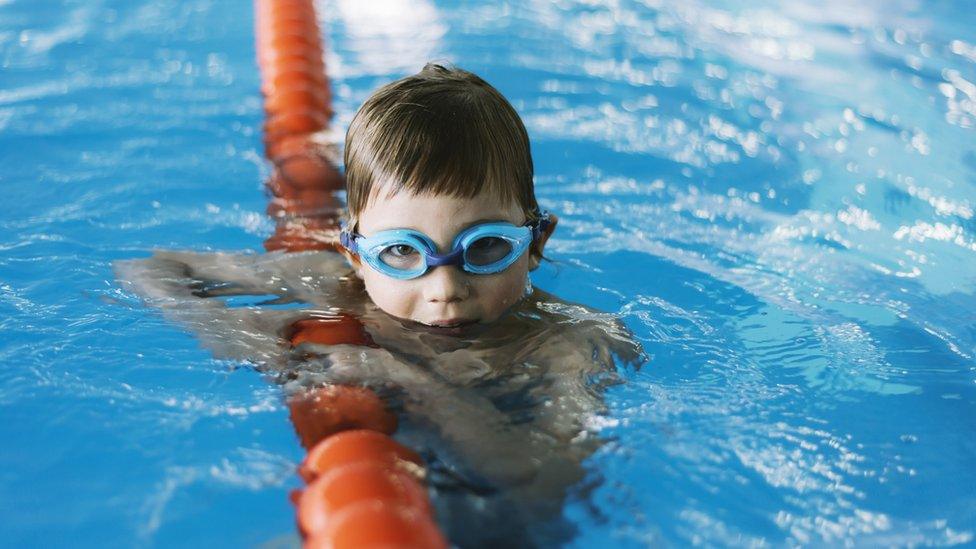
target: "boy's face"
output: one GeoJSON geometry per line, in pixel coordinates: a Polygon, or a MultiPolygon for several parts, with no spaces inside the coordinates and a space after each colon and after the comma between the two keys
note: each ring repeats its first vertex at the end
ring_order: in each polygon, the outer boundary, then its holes
{"type": "MultiPolygon", "coordinates": [[[[453,265],[434,267],[418,278],[407,280],[394,279],[376,271],[356,258],[351,261],[372,300],[380,309],[393,316],[434,326],[455,327],[476,323],[488,323],[497,319],[522,297],[526,287],[528,271],[539,264],[529,250],[507,269],[499,273],[486,275],[468,273],[453,265]]],[[[428,235],[438,247],[438,253],[447,253],[456,235],[470,226],[487,221],[506,221],[520,226],[527,220],[517,203],[506,203],[489,195],[467,199],[444,196],[417,196],[404,191],[387,197],[382,189],[359,215],[357,232],[365,236],[389,229],[413,229],[428,235]]]]}

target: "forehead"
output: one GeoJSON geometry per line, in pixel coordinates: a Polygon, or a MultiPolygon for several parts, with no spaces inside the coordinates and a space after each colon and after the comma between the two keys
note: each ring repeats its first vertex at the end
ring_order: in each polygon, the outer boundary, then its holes
{"type": "Polygon", "coordinates": [[[398,228],[405,228],[418,230],[435,238],[439,236],[452,236],[458,231],[480,221],[508,221],[515,224],[521,224],[524,220],[524,212],[515,200],[504,200],[492,193],[484,193],[474,197],[462,198],[447,195],[415,194],[408,191],[402,191],[391,194],[384,189],[371,198],[358,217],[359,231],[365,234],[377,231],[398,228]]]}

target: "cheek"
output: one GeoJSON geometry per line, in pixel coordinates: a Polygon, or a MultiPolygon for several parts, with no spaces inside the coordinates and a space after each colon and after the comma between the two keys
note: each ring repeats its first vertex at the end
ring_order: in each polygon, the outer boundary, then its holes
{"type": "Polygon", "coordinates": [[[367,293],[374,304],[388,314],[398,317],[407,317],[410,313],[411,294],[404,283],[374,272],[366,267],[363,272],[363,281],[367,293]]]}
{"type": "Polygon", "coordinates": [[[523,296],[528,272],[528,262],[526,257],[521,260],[504,272],[491,279],[485,281],[487,284],[482,293],[482,304],[488,316],[497,317],[514,304],[523,296]]]}

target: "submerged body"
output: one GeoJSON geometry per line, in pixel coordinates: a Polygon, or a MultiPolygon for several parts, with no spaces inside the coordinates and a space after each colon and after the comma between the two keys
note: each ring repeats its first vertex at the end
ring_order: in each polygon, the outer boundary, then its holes
{"type": "Polygon", "coordinates": [[[288,392],[333,383],[365,385],[385,394],[401,416],[400,437],[427,455],[434,468],[438,512],[449,528],[451,539],[466,546],[498,542],[528,541],[521,525],[557,518],[566,490],[584,479],[583,461],[599,444],[586,428],[589,419],[602,412],[600,390],[615,379],[616,362],[635,364],[642,352],[612,316],[564,302],[544,292],[527,288],[526,295],[493,323],[458,327],[433,327],[397,319],[380,310],[363,292],[363,284],[340,255],[328,252],[253,254],[158,252],[149,258],[119,262],[115,268],[124,285],[195,333],[217,358],[248,362],[286,386],[288,392]],[[377,347],[303,343],[293,348],[288,341],[296,321],[340,313],[358,317],[377,347]],[[472,529],[469,521],[476,518],[489,525],[494,517],[506,530],[472,529]]]}
{"type": "MultiPolygon", "coordinates": [[[[429,63],[419,72],[381,87],[364,102],[349,125],[344,151],[346,201],[341,230],[324,220],[319,241],[341,252],[252,255],[161,252],[148,259],[119,263],[118,275],[128,286],[198,334],[217,357],[250,362],[295,392],[333,384],[365,386],[384,396],[399,418],[398,438],[426,455],[439,518],[453,543],[463,547],[549,545],[569,539],[573,531],[558,520],[567,491],[585,477],[582,463],[600,443],[586,430],[587,420],[602,412],[601,389],[615,379],[615,360],[636,364],[642,351],[613,317],[570,304],[532,288],[528,273],[538,266],[559,218],[541,210],[535,196],[529,137],[517,112],[499,92],[474,73],[429,63]],[[353,320],[360,345],[321,343],[349,340],[308,336],[322,318],[353,320]]],[[[298,192],[297,202],[313,211],[317,205],[298,192]]],[[[312,178],[305,186],[323,191],[322,181],[312,178]]],[[[285,179],[299,170],[279,169],[285,179]]]]}

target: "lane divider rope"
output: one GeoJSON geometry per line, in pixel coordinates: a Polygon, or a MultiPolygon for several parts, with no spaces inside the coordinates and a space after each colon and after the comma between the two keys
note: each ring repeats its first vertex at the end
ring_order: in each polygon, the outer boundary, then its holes
{"type": "MultiPolygon", "coordinates": [[[[398,421],[378,395],[363,387],[331,385],[307,390],[289,398],[290,417],[301,442],[308,452],[298,471],[307,487],[292,494],[298,526],[306,548],[326,547],[336,549],[374,547],[448,548],[448,543],[437,526],[425,484],[426,470],[420,455],[392,439],[398,421]]],[[[264,243],[268,251],[336,250],[341,202],[336,193],[344,188],[335,146],[328,137],[333,113],[318,21],[312,0],[255,0],[256,47],[266,119],[263,128],[265,154],[274,167],[266,186],[272,195],[267,212],[276,222],[275,232],[264,243]]],[[[376,346],[359,320],[348,314],[300,320],[291,326],[290,343],[293,347],[307,342],[327,345],[344,344],[376,346]]]]}

